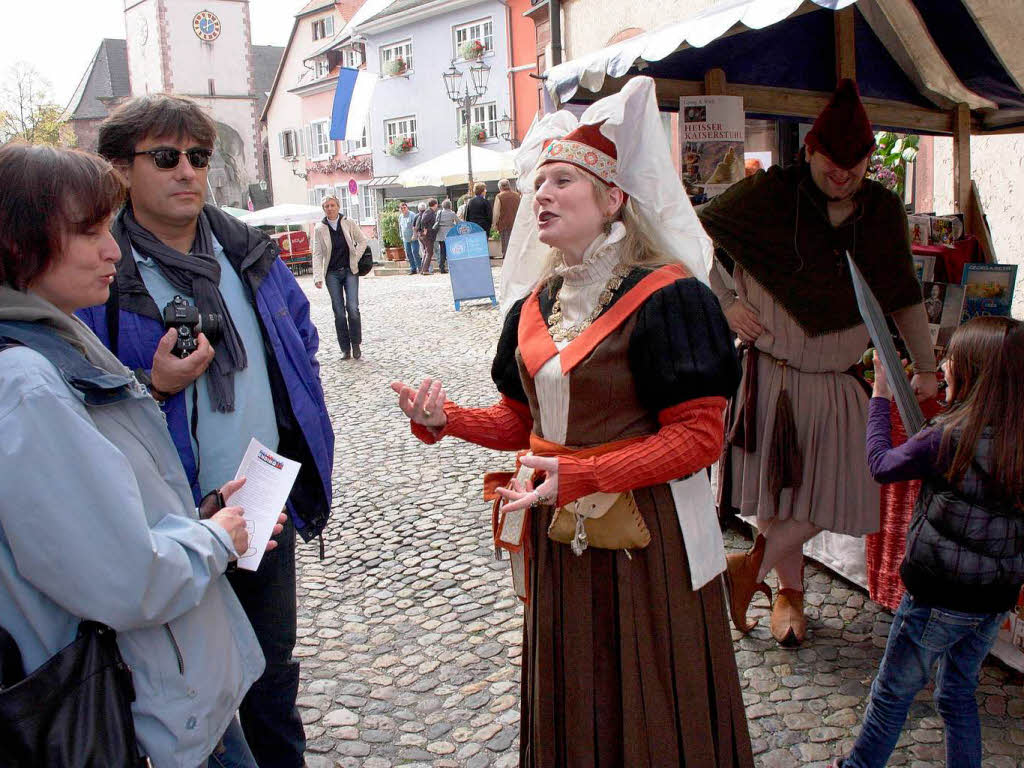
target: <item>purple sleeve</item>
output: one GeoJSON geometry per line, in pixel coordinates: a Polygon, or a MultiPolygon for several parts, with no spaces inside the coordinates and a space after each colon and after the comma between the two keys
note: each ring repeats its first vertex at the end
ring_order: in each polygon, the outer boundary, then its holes
{"type": "Polygon", "coordinates": [[[886,483],[918,479],[937,472],[936,466],[942,431],[935,429],[925,429],[913,436],[900,446],[892,448],[890,421],[890,401],[886,398],[873,397],[869,402],[869,409],[866,436],[866,447],[868,467],[873,478],[880,483],[886,483]]]}

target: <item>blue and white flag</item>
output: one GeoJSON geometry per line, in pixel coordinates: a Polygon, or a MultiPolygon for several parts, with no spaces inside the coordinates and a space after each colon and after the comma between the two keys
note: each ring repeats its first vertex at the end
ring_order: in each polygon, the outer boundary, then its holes
{"type": "Polygon", "coordinates": [[[377,75],[364,69],[340,68],[333,107],[330,135],[331,140],[352,140],[359,141],[369,112],[373,92],[377,79],[377,75]]]}

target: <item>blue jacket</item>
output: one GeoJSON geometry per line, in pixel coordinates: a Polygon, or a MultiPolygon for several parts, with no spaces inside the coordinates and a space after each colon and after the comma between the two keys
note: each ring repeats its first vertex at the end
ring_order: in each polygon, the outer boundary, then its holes
{"type": "MultiPolygon", "coordinates": [[[[214,235],[247,288],[261,325],[280,439],[278,452],[303,464],[288,502],[288,510],[299,534],[307,541],[321,534],[331,509],[334,434],[326,409],[317,360],[318,333],[309,316],[309,302],[286,265],[280,260],[278,247],[265,234],[238,221],[214,206],[204,206],[214,235]]],[[[112,228],[122,252],[109,303],[80,311],[78,315],[131,370],[142,369],[149,372],[159,340],[165,333],[160,309],[149,295],[134,260],[120,215],[112,228]],[[116,314],[119,318],[116,339],[111,339],[107,320],[116,314]]],[[[201,496],[184,392],[180,392],[163,404],[169,429],[198,505],[201,496]]]]}
{"type": "Polygon", "coordinates": [[[264,670],[264,659],[252,629],[224,573],[234,549],[228,534],[216,524],[198,520],[192,495],[157,405],[126,371],[122,376],[96,368],[75,348],[41,322],[0,322],[0,525],[0,622],[18,646],[27,673],[32,671],[73,640],[83,617],[113,626],[121,654],[132,669],[136,697],[131,709],[139,742],[158,768],[193,768],[206,762],[246,693],[264,670]],[[6,350],[5,338],[18,342],[6,350]]]}

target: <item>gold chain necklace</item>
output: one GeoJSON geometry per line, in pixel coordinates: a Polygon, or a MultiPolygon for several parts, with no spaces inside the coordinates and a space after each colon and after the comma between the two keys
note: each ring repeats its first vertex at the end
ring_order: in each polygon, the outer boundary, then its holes
{"type": "Polygon", "coordinates": [[[594,322],[612,300],[615,291],[620,287],[623,280],[631,272],[630,268],[620,263],[613,269],[611,278],[607,282],[599,297],[597,305],[583,320],[576,324],[567,326],[564,324],[560,300],[560,296],[556,296],[551,313],[547,321],[549,334],[555,342],[572,341],[594,322]]]}

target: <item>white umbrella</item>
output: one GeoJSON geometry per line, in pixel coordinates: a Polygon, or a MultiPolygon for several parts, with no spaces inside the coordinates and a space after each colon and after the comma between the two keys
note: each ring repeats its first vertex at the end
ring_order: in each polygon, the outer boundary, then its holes
{"type": "MultiPolygon", "coordinates": [[[[459,147],[398,173],[397,183],[405,187],[439,186],[452,186],[468,182],[467,155],[466,147],[459,147]]],[[[471,147],[473,176],[475,181],[491,181],[517,176],[514,161],[514,151],[499,152],[474,145],[471,147]]]]}
{"type": "Polygon", "coordinates": [[[321,207],[303,204],[286,203],[247,213],[238,219],[252,226],[302,224],[321,220],[325,214],[321,207]]]}

